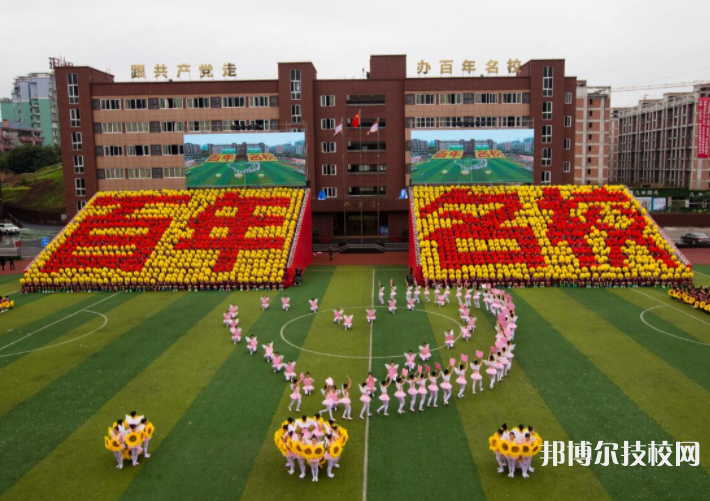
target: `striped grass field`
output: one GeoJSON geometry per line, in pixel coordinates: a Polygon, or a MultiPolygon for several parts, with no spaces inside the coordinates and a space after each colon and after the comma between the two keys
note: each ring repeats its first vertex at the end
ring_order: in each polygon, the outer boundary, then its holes
{"type": "Polygon", "coordinates": [[[189,188],[218,187],[261,186],[296,185],[305,185],[305,175],[296,171],[290,166],[277,162],[260,162],[260,168],[258,172],[245,173],[242,178],[236,178],[234,173],[243,171],[246,167],[246,162],[239,161],[234,164],[221,162],[210,162],[188,169],[187,174],[187,183],[189,188]]]}
{"type": "MultiPolygon", "coordinates": [[[[377,378],[384,377],[384,364],[425,342],[442,346],[444,329],[456,327],[458,315],[454,304],[440,309],[427,303],[410,312],[402,306],[394,316],[381,309],[373,329],[365,321],[364,307],[372,305],[375,282],[402,281],[404,267],[311,267],[302,286],[283,292],[270,292],[272,308],[262,313],[257,292],[216,293],[16,294],[18,275],[0,276],[0,294],[14,293],[16,310],[0,315],[0,501],[46,499],[232,499],[249,500],[332,499],[355,500],[416,499],[559,500],[705,500],[710,489],[710,362],[710,318],[669,300],[664,291],[653,289],[533,289],[513,291],[520,317],[513,371],[493,390],[467,396],[448,407],[398,415],[394,398],[388,418],[376,415],[367,422],[359,420],[358,390],[353,391],[355,421],[345,423],[351,437],[334,480],[323,476],[318,484],[285,474],[284,461],[273,445],[273,432],[286,416],[290,393],[281,374],[273,374],[260,354],[249,356],[243,343],[234,347],[220,317],[230,302],[238,304],[244,332],[257,334],[260,344],[273,340],[277,350],[298,361],[297,372],[309,370],[319,386],[327,376],[362,383],[370,367],[377,378]],[[542,466],[538,456],[530,480],[499,475],[486,439],[502,422],[534,424],[546,440],[605,442],[700,441],[700,467],[542,466]],[[120,471],[101,440],[109,424],[132,409],[145,413],[158,428],[151,444],[152,457],[120,471]],[[346,332],[333,324],[331,310],[338,306],[356,314],[353,330],[346,332]],[[320,297],[321,313],[309,314],[307,300],[320,297]],[[279,295],[291,295],[291,312],[280,311],[279,295]]],[[[487,348],[494,338],[493,317],[479,310],[477,330],[471,343],[457,341],[455,349],[435,351],[432,362],[487,348]]],[[[320,394],[304,398],[302,410],[311,415],[322,408],[320,394]]],[[[696,266],[698,283],[710,284],[710,267],[696,266]]],[[[404,285],[397,296],[404,306],[404,285]]]]}
{"type": "Polygon", "coordinates": [[[461,167],[452,159],[432,159],[418,165],[412,172],[412,182],[416,184],[467,183],[494,183],[509,182],[532,183],[532,173],[505,159],[488,159],[488,167],[483,169],[470,169],[468,175],[463,176],[461,167]],[[489,170],[492,174],[485,174],[489,170]]]}

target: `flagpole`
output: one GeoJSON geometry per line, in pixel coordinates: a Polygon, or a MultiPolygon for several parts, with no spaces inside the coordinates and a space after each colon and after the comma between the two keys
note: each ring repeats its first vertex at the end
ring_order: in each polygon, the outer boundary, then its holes
{"type": "Polygon", "coordinates": [[[376,193],[377,208],[376,231],[376,240],[379,241],[380,232],[380,205],[379,184],[380,172],[379,168],[380,152],[380,145],[379,118],[377,118],[377,163],[376,167],[377,171],[376,184],[377,182],[376,193]]]}
{"type": "MultiPolygon", "coordinates": [[[[362,119],[361,110],[358,110],[358,119],[359,141],[359,164],[362,165],[362,129],[361,125],[362,119]]],[[[362,200],[360,203],[361,215],[361,219],[360,223],[361,229],[361,239],[360,243],[363,244],[364,221],[362,209],[362,200]]]]}
{"type": "Polygon", "coordinates": [[[345,138],[345,132],[344,128],[345,122],[344,123],[344,116],[341,120],[341,126],[342,156],[343,160],[342,164],[343,176],[343,202],[344,224],[344,235],[346,245],[347,243],[347,223],[346,200],[346,190],[347,186],[346,175],[346,158],[345,151],[346,147],[345,138]]]}

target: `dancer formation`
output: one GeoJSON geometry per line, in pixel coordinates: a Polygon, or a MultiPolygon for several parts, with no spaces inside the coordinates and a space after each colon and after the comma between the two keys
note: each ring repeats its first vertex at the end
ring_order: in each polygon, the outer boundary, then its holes
{"type": "Polygon", "coordinates": [[[295,465],[298,461],[301,479],[306,477],[307,468],[311,470],[312,482],[317,482],[320,468],[327,465],[327,476],[332,479],[335,475],[332,470],[340,467],[339,461],[348,440],[348,433],[346,429],[336,424],[334,420],[325,421],[319,413],[311,418],[304,416],[295,420],[289,417],[275,433],[274,438],[275,445],[286,459],[286,466],[289,474],[295,473],[295,465]]]}
{"type": "Polygon", "coordinates": [[[0,297],[0,313],[4,313],[10,310],[14,309],[14,301],[10,299],[9,295],[5,295],[7,296],[0,297]]]}
{"type": "Polygon", "coordinates": [[[525,479],[529,477],[528,473],[534,472],[534,468],[531,466],[532,458],[540,452],[543,442],[542,438],[539,436],[532,426],[525,426],[521,424],[509,431],[505,422],[489,439],[489,449],[494,453],[499,467],[497,471],[500,473],[504,473],[507,467],[509,477],[514,477],[516,469],[521,470],[522,475],[525,479]]]}
{"type": "Polygon", "coordinates": [[[133,467],[139,464],[138,459],[141,454],[146,458],[149,458],[148,447],[156,428],[143,416],[138,414],[135,410],[130,413],[126,415],[124,419],[119,419],[108,428],[108,434],[105,438],[105,448],[113,453],[117,462],[116,468],[122,469],[124,460],[131,460],[133,467]]]}
{"type": "Polygon", "coordinates": [[[670,289],[668,292],[669,296],[674,299],[706,313],[710,313],[710,288],[704,287],[698,287],[689,286],[680,288],[670,289]]]}

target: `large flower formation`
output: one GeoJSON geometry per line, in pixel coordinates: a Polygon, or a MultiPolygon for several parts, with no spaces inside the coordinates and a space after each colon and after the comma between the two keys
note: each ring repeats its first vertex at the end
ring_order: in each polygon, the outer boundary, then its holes
{"type": "Polygon", "coordinates": [[[416,245],[423,278],[433,282],[465,281],[502,283],[510,285],[555,284],[605,285],[614,284],[668,285],[693,282],[691,269],[660,233],[656,225],[636,199],[622,186],[556,186],[552,187],[532,186],[416,186],[413,192],[412,207],[417,234],[416,245]]]}
{"type": "Polygon", "coordinates": [[[54,290],[148,289],[155,290],[170,288],[190,289],[283,286],[287,263],[304,199],[304,190],[287,188],[117,192],[100,192],[38,257],[25,274],[22,284],[25,291],[54,290]]]}

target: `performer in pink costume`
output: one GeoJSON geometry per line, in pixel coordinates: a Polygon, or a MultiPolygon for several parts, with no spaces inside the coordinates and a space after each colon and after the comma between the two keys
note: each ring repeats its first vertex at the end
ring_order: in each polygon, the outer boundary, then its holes
{"type": "Polygon", "coordinates": [[[361,419],[365,419],[364,414],[367,414],[367,418],[371,416],[370,409],[371,396],[370,391],[367,386],[367,383],[363,383],[365,384],[359,386],[361,394],[360,400],[363,404],[360,416],[361,419]]]}
{"type": "Polygon", "coordinates": [[[405,383],[401,378],[396,378],[396,389],[395,396],[398,400],[400,405],[397,412],[400,414],[404,413],[403,409],[405,404],[405,398],[406,394],[403,388],[405,383]]]}
{"type": "Polygon", "coordinates": [[[296,375],[295,370],[296,362],[294,361],[290,361],[285,365],[284,370],[286,381],[290,381],[294,379],[296,375]]]}
{"type": "Polygon", "coordinates": [[[310,311],[314,313],[317,313],[318,309],[318,299],[316,298],[309,300],[310,311]]]}
{"type": "Polygon", "coordinates": [[[409,298],[407,301],[407,306],[408,310],[413,311],[415,308],[415,301],[413,298],[409,298]]]}
{"type": "Polygon", "coordinates": [[[269,297],[260,297],[262,309],[265,311],[269,306],[269,297]]]}
{"type": "Polygon", "coordinates": [[[344,324],[345,330],[348,330],[352,328],[353,317],[352,313],[351,315],[344,315],[344,324]]]}
{"type": "Polygon", "coordinates": [[[424,294],[425,300],[426,302],[430,302],[430,295],[431,293],[428,287],[427,286],[424,290],[424,294]]]}
{"type": "Polygon", "coordinates": [[[376,310],[373,308],[369,309],[366,309],[367,317],[367,322],[370,323],[374,322],[376,319],[376,310]]]}
{"type": "Polygon", "coordinates": [[[426,387],[428,379],[420,373],[417,379],[418,389],[417,387],[417,392],[420,396],[420,400],[419,411],[424,411],[424,405],[426,400],[427,394],[427,387],[426,387]]]}
{"type": "Polygon", "coordinates": [[[404,355],[406,359],[405,365],[408,367],[410,371],[413,371],[416,365],[416,355],[414,355],[411,349],[409,352],[404,354],[404,355]]]}
{"type": "Polygon", "coordinates": [[[271,362],[275,373],[281,371],[284,366],[283,361],[284,357],[277,352],[274,352],[274,354],[273,358],[271,362]]]}
{"type": "Polygon", "coordinates": [[[396,365],[393,360],[390,364],[385,364],[385,367],[387,371],[387,378],[393,381],[396,380],[398,373],[398,369],[399,365],[396,365]]]}
{"type": "Polygon", "coordinates": [[[445,304],[445,296],[442,294],[436,294],[436,301],[439,307],[443,307],[445,304]]]}
{"type": "Polygon", "coordinates": [[[416,400],[418,395],[418,391],[416,387],[416,380],[414,374],[410,374],[407,382],[409,385],[409,389],[408,387],[407,392],[411,398],[410,409],[410,413],[415,411],[416,400]]]}
{"type": "Polygon", "coordinates": [[[229,310],[231,318],[234,318],[238,316],[238,307],[239,306],[230,304],[229,306],[229,310]]]}
{"type": "Polygon", "coordinates": [[[283,297],[281,298],[282,306],[282,310],[287,311],[289,310],[290,306],[290,297],[283,297]]]}
{"type": "Polygon", "coordinates": [[[475,394],[476,392],[476,385],[479,384],[479,391],[483,391],[482,380],[483,378],[480,373],[481,365],[479,359],[474,359],[470,364],[471,370],[472,368],[472,373],[470,377],[472,381],[472,393],[475,394]]]}
{"type": "Polygon", "coordinates": [[[497,373],[495,356],[492,352],[489,356],[488,360],[485,360],[484,363],[487,367],[486,372],[490,376],[491,380],[490,387],[491,391],[493,389],[496,381],[497,373]]]}
{"type": "Polygon", "coordinates": [[[379,284],[378,292],[378,296],[379,302],[383,305],[385,304],[384,300],[385,290],[384,286],[381,284],[379,284]]]}
{"type": "Polygon", "coordinates": [[[452,386],[450,380],[452,376],[451,372],[452,366],[450,366],[442,372],[442,381],[440,386],[443,391],[443,397],[444,405],[448,405],[452,392],[452,386]]]}
{"type": "Polygon", "coordinates": [[[261,345],[265,351],[264,357],[267,362],[271,362],[273,358],[273,352],[274,354],[273,346],[273,342],[270,342],[265,345],[261,345]]]}
{"type": "Polygon", "coordinates": [[[236,344],[241,341],[241,332],[242,332],[241,328],[237,327],[231,327],[230,330],[232,337],[233,343],[236,344]]]}
{"type": "Polygon", "coordinates": [[[344,406],[344,412],[342,418],[345,420],[352,420],[351,415],[352,407],[350,398],[349,393],[351,386],[351,380],[348,376],[348,382],[342,384],[342,396],[338,402],[344,406]]]}
{"type": "Polygon", "coordinates": [[[300,412],[300,408],[302,397],[300,391],[300,387],[303,381],[298,380],[290,385],[292,392],[290,396],[291,402],[288,409],[291,411],[293,404],[296,403],[296,412],[300,412]]]}
{"type": "Polygon", "coordinates": [[[453,329],[445,332],[445,345],[450,349],[454,348],[455,338],[453,329]]]}
{"type": "Polygon", "coordinates": [[[229,312],[225,312],[223,315],[223,323],[226,325],[224,326],[229,326],[231,322],[232,318],[229,312]]]}
{"type": "Polygon", "coordinates": [[[303,386],[304,394],[308,396],[313,392],[314,388],[314,381],[309,372],[306,372],[305,377],[304,379],[303,377],[303,386]]]}
{"type": "Polygon", "coordinates": [[[455,370],[457,376],[456,383],[459,384],[459,389],[458,398],[462,398],[464,396],[464,392],[467,384],[467,380],[465,376],[467,367],[465,363],[461,363],[455,370]]]}
{"type": "Polygon", "coordinates": [[[343,321],[343,310],[341,309],[335,308],[337,309],[333,310],[334,316],[334,323],[339,324],[343,321]]]}
{"type": "Polygon", "coordinates": [[[420,303],[421,287],[421,285],[417,285],[415,290],[414,291],[414,295],[415,301],[416,303],[420,303]]]}
{"type": "Polygon", "coordinates": [[[423,345],[419,345],[419,356],[421,360],[425,362],[429,360],[431,358],[431,354],[428,342],[423,345]]]}
{"type": "Polygon", "coordinates": [[[384,409],[383,415],[388,417],[388,409],[390,398],[388,394],[387,388],[388,388],[392,381],[389,377],[386,382],[380,382],[380,391],[381,393],[378,398],[383,403],[377,410],[378,415],[384,409]]]}
{"type": "Polygon", "coordinates": [[[432,371],[428,373],[428,379],[429,383],[428,387],[429,393],[429,398],[427,403],[427,407],[432,407],[432,402],[434,408],[438,407],[437,403],[439,387],[437,381],[439,374],[437,370],[432,371]]]}
{"type": "Polygon", "coordinates": [[[393,298],[388,301],[388,310],[392,313],[394,314],[396,311],[396,299],[393,298]]]}
{"type": "Polygon", "coordinates": [[[251,355],[252,355],[257,351],[258,347],[258,343],[257,339],[255,335],[253,335],[249,338],[249,342],[247,344],[247,348],[250,354],[251,355]]]}
{"type": "Polygon", "coordinates": [[[467,342],[469,341],[471,337],[471,333],[470,329],[466,326],[461,326],[461,336],[463,340],[467,342]]]}
{"type": "Polygon", "coordinates": [[[476,308],[480,309],[480,298],[481,294],[479,290],[477,288],[474,292],[473,296],[473,300],[476,307],[476,308]]]}

